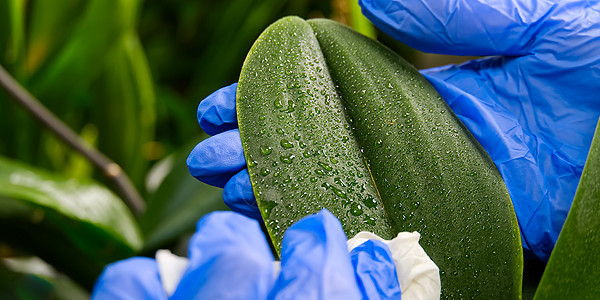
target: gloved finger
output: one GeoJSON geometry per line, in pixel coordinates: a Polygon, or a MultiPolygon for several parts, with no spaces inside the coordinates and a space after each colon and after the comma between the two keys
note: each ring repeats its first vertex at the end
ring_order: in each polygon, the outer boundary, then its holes
{"type": "Polygon", "coordinates": [[[149,258],[135,257],[108,265],[95,283],[91,298],[95,300],[112,299],[125,299],[129,300],[140,299],[162,299],[166,300],[167,296],[162,286],[156,261],[149,258]]]}
{"type": "Polygon", "coordinates": [[[261,215],[253,192],[248,170],[244,169],[230,179],[224,187],[223,198],[226,205],[234,211],[242,214],[254,219],[261,220],[261,215]]]}
{"type": "Polygon", "coordinates": [[[237,123],[236,108],[236,99],[237,83],[233,84],[218,90],[200,102],[197,112],[197,119],[203,131],[210,135],[213,135],[233,129],[238,127],[237,123]]]}
{"type": "Polygon", "coordinates": [[[388,247],[382,242],[373,240],[368,241],[353,249],[350,253],[351,258],[359,288],[362,293],[363,299],[400,299],[401,291],[396,271],[396,267],[392,259],[391,253],[388,247]]]}
{"type": "Polygon", "coordinates": [[[401,0],[360,0],[363,12],[376,26],[392,37],[414,48],[425,52],[460,55],[521,55],[526,54],[542,32],[546,31],[553,21],[543,22],[549,14],[554,13],[555,3],[548,1],[527,0],[523,1],[511,0],[496,1],[482,0],[462,0],[450,1],[428,0],[411,1],[401,0]]]}
{"type": "Polygon", "coordinates": [[[189,265],[171,299],[265,299],[273,284],[273,256],[258,223],[254,220],[232,212],[214,212],[202,218],[197,225],[197,231],[190,240],[189,251],[189,265]]]}
{"type": "Polygon", "coordinates": [[[186,161],[189,170],[192,176],[205,183],[222,188],[231,177],[245,168],[246,164],[240,136],[238,129],[234,129],[216,135],[206,139],[199,143],[191,152],[186,161]]]}
{"type": "Polygon", "coordinates": [[[324,209],[317,214],[306,217],[290,227],[286,232],[282,241],[281,256],[281,272],[268,299],[295,299],[300,295],[306,299],[361,299],[346,243],[346,237],[339,221],[328,211],[324,209]]]}

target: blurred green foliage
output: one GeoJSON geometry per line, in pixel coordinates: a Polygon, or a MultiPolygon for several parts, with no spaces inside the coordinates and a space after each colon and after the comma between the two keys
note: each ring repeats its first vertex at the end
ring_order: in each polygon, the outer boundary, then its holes
{"type": "Polygon", "coordinates": [[[126,209],[123,202],[106,188],[95,183],[58,176],[15,162],[0,158],[0,234],[2,241],[25,249],[32,249],[40,257],[65,272],[87,288],[91,287],[97,275],[107,263],[133,255],[142,248],[142,236],[131,213],[126,209]]]}
{"type": "Polygon", "coordinates": [[[220,189],[203,184],[190,177],[184,159],[195,144],[205,137],[197,124],[195,114],[199,101],[215,90],[236,81],[246,53],[262,30],[277,19],[286,15],[335,18],[371,35],[375,34],[372,25],[358,14],[356,2],[343,0],[324,1],[308,0],[232,0],[228,1],[184,0],[165,1],[153,0],[0,0],[0,64],[49,109],[84,139],[119,164],[130,177],[147,202],[147,211],[135,221],[116,196],[103,186],[108,182],[88,161],[61,142],[0,90],[0,222],[0,234],[0,295],[23,299],[55,299],[82,294],[81,287],[88,290],[103,266],[111,261],[136,254],[152,255],[157,248],[173,247],[194,229],[195,222],[204,214],[217,209],[225,210],[220,189]],[[56,269],[53,276],[39,275],[8,260],[39,256],[47,267],[56,269]]]}
{"type": "MultiPolygon", "coordinates": [[[[11,0],[1,2],[0,18],[13,21],[7,26],[2,28],[9,43],[3,51],[0,63],[62,120],[122,166],[136,184],[141,187],[149,161],[142,155],[144,146],[154,139],[155,99],[153,85],[144,52],[137,34],[138,1],[110,0],[64,0],[60,5],[55,1],[28,1],[11,0]]],[[[71,176],[90,176],[90,168],[85,166],[73,153],[45,131],[18,107],[7,99],[5,94],[0,94],[0,125],[3,129],[0,135],[2,142],[1,154],[71,176]]]]}

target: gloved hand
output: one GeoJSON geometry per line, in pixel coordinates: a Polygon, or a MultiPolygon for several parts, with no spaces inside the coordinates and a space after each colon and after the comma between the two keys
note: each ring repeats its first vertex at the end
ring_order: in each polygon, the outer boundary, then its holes
{"type": "Polygon", "coordinates": [[[156,261],[148,258],[132,258],[109,265],[97,281],[91,299],[283,299],[400,299],[400,290],[396,270],[388,247],[380,241],[368,241],[348,253],[345,234],[338,220],[326,209],[319,213],[300,220],[286,231],[282,243],[281,271],[276,279],[273,273],[273,258],[266,240],[256,221],[232,212],[214,212],[198,221],[197,231],[191,239],[189,247],[189,264],[173,295],[169,297],[163,288],[156,261]]]}
{"type": "MultiPolygon", "coordinates": [[[[363,12],[375,25],[396,39],[422,51],[443,54],[491,56],[461,64],[430,69],[421,71],[448,103],[454,112],[482,144],[502,174],[512,199],[521,230],[523,247],[544,261],[548,259],[569,210],[583,168],[600,111],[600,3],[596,1],[563,1],[511,0],[493,1],[471,0],[444,1],[360,0],[363,12]]],[[[245,164],[235,116],[235,84],[216,92],[200,103],[198,117],[201,126],[207,133],[216,135],[199,144],[188,157],[190,173],[200,180],[224,187],[224,200],[234,210],[258,218],[258,213],[245,164]]]]}

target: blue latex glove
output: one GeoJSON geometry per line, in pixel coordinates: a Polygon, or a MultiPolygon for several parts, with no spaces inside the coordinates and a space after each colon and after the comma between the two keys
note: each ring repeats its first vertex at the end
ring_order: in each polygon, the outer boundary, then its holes
{"type": "MultiPolygon", "coordinates": [[[[388,247],[379,241],[369,241],[356,248],[349,255],[346,244],[346,238],[340,223],[330,212],[324,210],[317,214],[306,217],[290,227],[285,234],[282,243],[281,273],[274,279],[271,251],[257,221],[231,212],[215,212],[198,221],[197,231],[191,239],[189,247],[189,265],[171,299],[400,299],[400,289],[395,269],[388,247]]],[[[91,299],[168,299],[162,287],[156,261],[148,258],[132,258],[109,265],[97,281],[91,299]]]]}
{"type": "MultiPolygon", "coordinates": [[[[600,111],[600,4],[596,1],[566,1],[512,0],[492,1],[470,0],[445,1],[361,0],[362,12],[378,27],[393,37],[419,50],[444,54],[493,56],[461,64],[421,71],[448,103],[454,112],[471,131],[487,151],[503,176],[514,205],[522,234],[523,247],[544,261],[548,259],[568,212],[583,168],[600,111]]],[[[236,127],[235,108],[235,84],[217,92],[199,104],[198,118],[203,129],[212,134],[223,132],[198,145],[191,154],[188,163],[191,173],[201,180],[208,181],[217,178],[218,184],[225,187],[224,196],[226,203],[233,209],[257,218],[258,214],[243,160],[243,151],[236,127]],[[225,172],[211,166],[225,168],[225,172]]]]}
{"type": "Polygon", "coordinates": [[[246,164],[241,141],[237,127],[237,120],[235,102],[237,82],[215,92],[199,103],[197,117],[201,127],[207,134],[215,135],[198,144],[192,151],[187,160],[187,165],[192,176],[205,183],[224,188],[223,197],[224,201],[232,210],[253,218],[260,220],[261,218],[256,201],[254,197],[246,164]]]}
{"type": "Polygon", "coordinates": [[[572,202],[583,169],[600,112],[600,3],[596,1],[548,1],[526,0],[483,1],[479,0],[439,1],[412,1],[404,7],[405,1],[362,0],[363,13],[377,26],[395,38],[419,50],[444,54],[473,55],[496,55],[457,66],[449,66],[422,71],[465,125],[470,129],[495,162],[505,181],[513,202],[520,226],[524,248],[531,251],[542,260],[547,261],[557,239],[572,202]]]}

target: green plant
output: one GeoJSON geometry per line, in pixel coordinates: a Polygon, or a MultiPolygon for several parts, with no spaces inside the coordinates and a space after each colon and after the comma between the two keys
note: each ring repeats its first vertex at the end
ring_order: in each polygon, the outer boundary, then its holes
{"type": "Polygon", "coordinates": [[[238,117],[244,149],[256,198],[272,238],[277,245],[287,228],[302,217],[326,207],[340,219],[347,234],[351,236],[362,230],[372,231],[388,239],[403,231],[419,231],[423,247],[440,269],[444,298],[519,298],[521,294],[522,254],[517,221],[508,193],[500,175],[486,153],[437,93],[417,71],[400,57],[380,44],[338,23],[327,20],[311,20],[289,17],[273,23],[257,40],[243,65],[238,88],[238,117]]]}
{"type": "MultiPolygon", "coordinates": [[[[140,189],[149,162],[141,155],[144,145],[152,140],[154,131],[154,93],[147,62],[135,28],[139,1],[110,0],[66,1],[59,5],[45,1],[35,1],[9,0],[2,3],[5,9],[0,9],[1,17],[13,21],[9,26],[1,28],[7,38],[12,41],[13,48],[4,50],[0,60],[11,74],[67,124],[77,132],[88,133],[89,141],[97,145],[100,150],[118,163],[133,180],[140,189]],[[110,16],[110,22],[106,22],[106,16],[110,16]]],[[[2,140],[9,145],[2,153],[29,163],[60,171],[76,177],[89,177],[92,169],[49,134],[40,130],[30,118],[25,117],[22,110],[9,103],[2,93],[2,97],[0,113],[1,126],[5,128],[19,128],[19,131],[3,131],[2,140]]]]}

